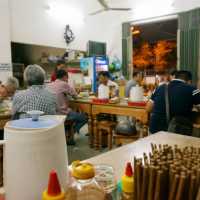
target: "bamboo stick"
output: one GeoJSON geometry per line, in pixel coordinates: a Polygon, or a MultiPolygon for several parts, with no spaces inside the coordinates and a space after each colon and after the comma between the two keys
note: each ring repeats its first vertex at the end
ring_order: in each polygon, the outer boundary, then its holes
{"type": "MultiPolygon", "coordinates": [[[[135,156],[134,158],[134,192],[135,200],[137,200],[137,177],[136,168],[137,160],[135,156]]],[[[139,199],[138,198],[138,200],[139,200],[139,199]]]]}
{"type": "Polygon", "coordinates": [[[188,200],[193,200],[194,198],[195,189],[195,185],[196,177],[192,175],[191,175],[190,179],[189,192],[188,200]]]}
{"type": "Polygon", "coordinates": [[[134,182],[135,180],[134,189],[134,200],[188,200],[196,198],[197,194],[198,187],[200,186],[200,148],[188,147],[181,149],[176,145],[172,147],[168,145],[157,145],[152,143],[151,146],[152,151],[147,158],[146,152],[143,155],[143,159],[138,159],[134,158],[134,167],[135,171],[134,182]],[[143,160],[144,166],[142,163],[143,160]]]}
{"type": "Polygon", "coordinates": [[[177,187],[179,179],[179,175],[176,174],[173,178],[172,186],[170,192],[169,191],[169,196],[168,200],[174,200],[176,195],[177,187]]]}
{"type": "Polygon", "coordinates": [[[154,150],[154,145],[155,144],[151,143],[151,147],[152,153],[154,150]]]}
{"type": "Polygon", "coordinates": [[[200,167],[197,167],[197,185],[200,186],[200,167]]]}
{"type": "Polygon", "coordinates": [[[142,163],[138,162],[137,164],[136,162],[136,168],[137,180],[136,184],[138,185],[136,185],[137,189],[136,188],[137,192],[137,200],[140,200],[141,193],[141,189],[142,177],[142,165],[141,167],[142,163]]]}
{"type": "Polygon", "coordinates": [[[144,165],[148,165],[148,158],[146,154],[146,153],[143,154],[144,160],[144,165]]]}
{"type": "Polygon", "coordinates": [[[169,186],[172,186],[174,178],[175,172],[174,168],[170,168],[169,173],[169,186]]]}
{"type": "Polygon", "coordinates": [[[179,182],[176,196],[175,200],[182,200],[182,197],[184,192],[185,186],[186,176],[182,175],[181,177],[180,175],[180,179],[179,182]]]}
{"type": "Polygon", "coordinates": [[[149,181],[149,168],[147,165],[143,167],[143,176],[142,185],[141,200],[146,200],[147,198],[148,187],[149,181]]]}
{"type": "Polygon", "coordinates": [[[164,166],[162,168],[163,174],[162,179],[161,183],[162,181],[161,188],[161,198],[162,200],[166,200],[168,199],[169,187],[169,171],[168,167],[164,166]]]}
{"type": "Polygon", "coordinates": [[[188,171],[183,172],[185,173],[186,179],[185,184],[185,188],[186,188],[183,193],[183,200],[188,200],[189,187],[190,175],[186,172],[188,171]]]}
{"type": "Polygon", "coordinates": [[[157,172],[156,177],[155,192],[154,196],[154,200],[160,200],[161,198],[161,182],[163,173],[164,172],[160,170],[158,171],[157,172]]]}
{"type": "Polygon", "coordinates": [[[198,191],[196,198],[196,200],[200,200],[200,185],[198,191]]]}
{"type": "Polygon", "coordinates": [[[150,174],[149,178],[148,193],[148,198],[146,199],[150,200],[153,200],[154,194],[154,186],[155,182],[156,168],[154,166],[150,166],[150,174]]]}

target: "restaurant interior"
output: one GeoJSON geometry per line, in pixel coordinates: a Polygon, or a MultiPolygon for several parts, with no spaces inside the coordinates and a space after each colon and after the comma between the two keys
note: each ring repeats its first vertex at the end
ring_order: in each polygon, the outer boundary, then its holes
{"type": "Polygon", "coordinates": [[[163,1],[155,0],[83,0],[0,0],[0,22],[1,26],[0,39],[0,200],[148,200],[200,200],[200,0],[167,0],[163,1]]]}

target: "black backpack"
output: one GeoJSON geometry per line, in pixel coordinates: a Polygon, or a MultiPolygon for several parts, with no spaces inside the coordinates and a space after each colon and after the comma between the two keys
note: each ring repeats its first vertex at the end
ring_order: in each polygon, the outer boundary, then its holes
{"type": "Polygon", "coordinates": [[[166,115],[168,127],[168,131],[171,132],[180,134],[185,135],[192,135],[193,128],[193,124],[191,120],[184,116],[174,116],[171,120],[170,117],[170,108],[169,97],[168,86],[166,83],[165,88],[165,97],[166,111],[166,115]]]}

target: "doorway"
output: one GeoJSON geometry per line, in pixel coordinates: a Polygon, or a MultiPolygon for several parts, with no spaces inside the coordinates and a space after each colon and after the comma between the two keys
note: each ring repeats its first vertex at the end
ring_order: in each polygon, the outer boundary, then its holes
{"type": "Polygon", "coordinates": [[[132,67],[134,71],[143,71],[147,74],[152,75],[161,72],[165,71],[169,71],[177,68],[177,38],[178,24],[178,20],[176,17],[175,19],[171,19],[154,22],[131,24],[132,44],[132,67]]]}

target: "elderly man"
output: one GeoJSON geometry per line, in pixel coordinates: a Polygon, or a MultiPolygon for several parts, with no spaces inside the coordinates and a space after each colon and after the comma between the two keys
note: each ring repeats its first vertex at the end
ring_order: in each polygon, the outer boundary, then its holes
{"type": "Polygon", "coordinates": [[[19,86],[18,81],[17,79],[13,77],[9,77],[5,83],[6,84],[0,84],[0,112],[4,112],[10,110],[10,105],[9,101],[6,100],[10,100],[8,98],[13,96],[15,92],[18,87],[19,86]]]}
{"type": "Polygon", "coordinates": [[[11,97],[12,97],[19,86],[18,80],[14,77],[8,77],[7,82],[6,80],[5,84],[2,84],[1,82],[0,87],[0,101],[4,99],[4,98],[11,97]]]}
{"type": "Polygon", "coordinates": [[[24,74],[24,79],[28,85],[28,89],[19,92],[14,96],[13,103],[13,112],[14,118],[23,118],[27,116],[25,112],[33,110],[38,110],[42,111],[47,115],[52,115],[56,114],[56,106],[57,108],[56,100],[55,96],[48,90],[44,87],[45,73],[45,72],[40,66],[36,65],[30,65],[25,69],[24,74]]]}

